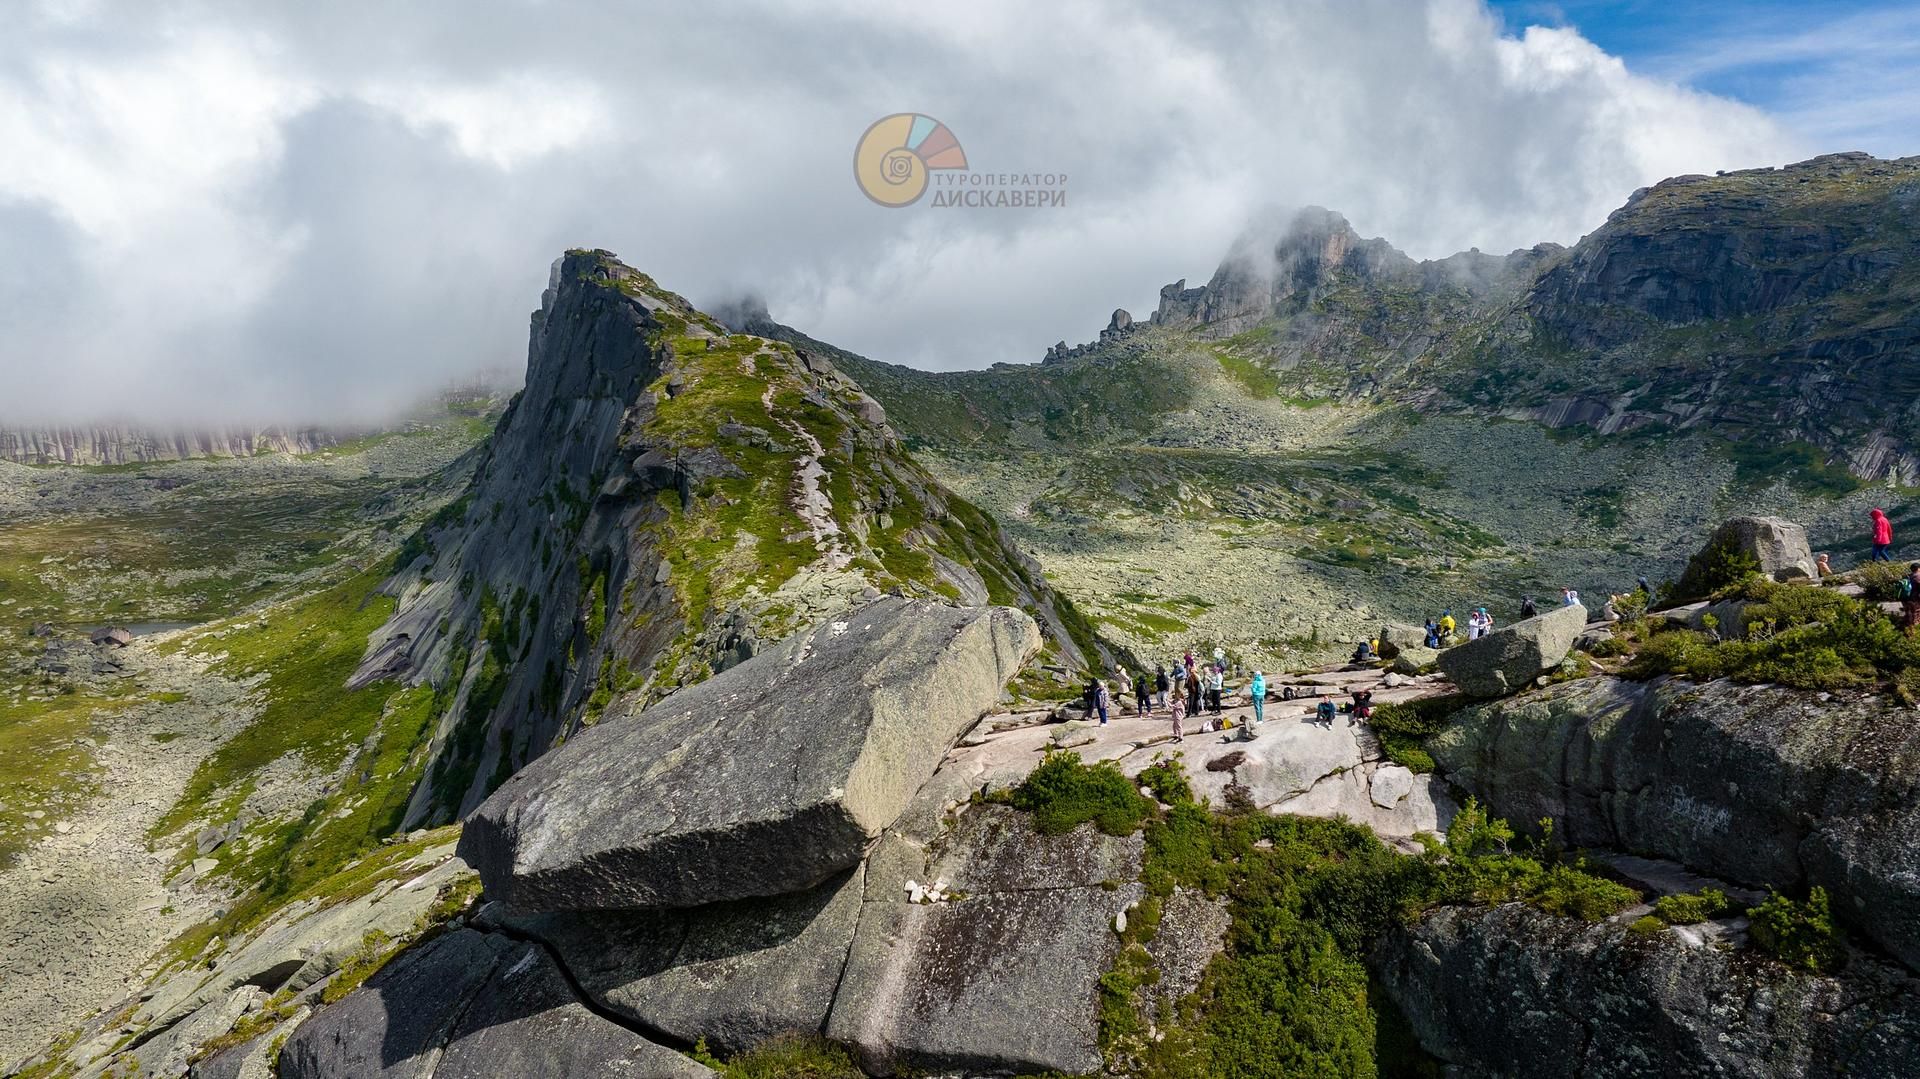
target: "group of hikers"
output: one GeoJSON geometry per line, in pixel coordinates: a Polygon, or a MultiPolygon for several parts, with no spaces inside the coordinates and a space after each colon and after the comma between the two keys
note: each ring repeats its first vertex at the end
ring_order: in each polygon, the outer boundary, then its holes
{"type": "MultiPolygon", "coordinates": [[[[1185,738],[1187,720],[1197,720],[1200,732],[1224,729],[1232,723],[1225,716],[1224,701],[1228,668],[1223,653],[1216,649],[1212,662],[1200,663],[1191,651],[1173,663],[1158,665],[1151,677],[1143,670],[1130,677],[1124,665],[1115,665],[1116,684],[1132,688],[1135,715],[1146,718],[1162,711],[1170,716],[1174,737],[1185,738]]],[[[1084,703],[1089,720],[1095,716],[1103,727],[1118,710],[1113,691],[1105,678],[1090,679],[1084,692],[1084,703]]],[[[1244,687],[1252,708],[1252,723],[1264,724],[1269,687],[1263,671],[1255,669],[1244,687]]],[[[1372,717],[1372,690],[1352,690],[1349,709],[1355,717],[1363,720],[1372,717]]],[[[1341,710],[1331,699],[1322,699],[1314,712],[1314,721],[1330,726],[1341,710]]],[[[1281,699],[1293,699],[1292,688],[1286,688],[1281,699]]]]}
{"type": "MultiPolygon", "coordinates": [[[[1230,724],[1223,714],[1228,668],[1223,651],[1216,649],[1210,662],[1199,662],[1190,650],[1178,661],[1157,665],[1151,676],[1144,670],[1130,675],[1124,666],[1115,665],[1115,685],[1133,694],[1135,714],[1144,718],[1161,712],[1170,715],[1174,736],[1184,738],[1186,722],[1205,716],[1200,729],[1215,730],[1230,724]]],[[[1086,714],[1104,726],[1117,711],[1115,691],[1104,678],[1090,678],[1083,693],[1086,714]]],[[[1601,621],[1617,621],[1632,610],[1631,603],[1644,608],[1653,600],[1653,585],[1642,575],[1632,592],[1610,595],[1600,611],[1601,621]]],[[[1461,625],[1450,608],[1425,620],[1425,647],[1437,650],[1459,642],[1461,625]]],[[[1904,626],[1910,630],[1920,625],[1920,562],[1914,562],[1900,586],[1904,626]]],[[[1871,510],[1871,561],[1892,561],[1892,524],[1883,508],[1871,510]]],[[[1255,669],[1245,686],[1252,708],[1252,723],[1263,723],[1269,689],[1264,672],[1255,669]]],[[[1465,621],[1465,641],[1477,640],[1494,632],[1495,619],[1486,606],[1470,608],[1465,621]]],[[[1363,721],[1372,715],[1372,690],[1356,689],[1346,710],[1363,721]]],[[[1381,659],[1378,639],[1357,641],[1351,662],[1369,665],[1381,659]]],[[[1314,720],[1330,725],[1342,710],[1331,698],[1322,697],[1313,712],[1314,720]]],[[[1522,621],[1541,614],[1535,597],[1524,595],[1518,611],[1522,621]]],[[[1582,605],[1579,592],[1572,587],[1562,587],[1559,606],[1582,605]]],[[[1823,578],[1833,573],[1828,554],[1817,555],[1817,575],[1823,578]]],[[[1282,699],[1295,699],[1291,687],[1283,690],[1282,699]]]]}
{"type": "MultiPolygon", "coordinates": [[[[1430,616],[1425,619],[1423,644],[1426,648],[1438,650],[1460,642],[1461,623],[1456,619],[1451,608],[1446,608],[1437,619],[1430,616]]],[[[1487,607],[1481,606],[1470,610],[1465,622],[1465,640],[1470,641],[1489,635],[1495,627],[1495,620],[1487,607]]],[[[1364,639],[1356,643],[1350,662],[1357,664],[1372,663],[1382,658],[1378,639],[1364,639]]],[[[1529,595],[1522,598],[1519,615],[1520,621],[1535,617],[1541,612],[1534,596],[1529,595]]],[[[1615,595],[1610,598],[1602,617],[1609,620],[1617,619],[1616,607],[1626,600],[1627,596],[1615,595]]],[[[1570,587],[1561,589],[1561,606],[1581,605],[1578,591],[1570,587]]],[[[1639,584],[1644,590],[1650,587],[1643,577],[1639,584]]]]}

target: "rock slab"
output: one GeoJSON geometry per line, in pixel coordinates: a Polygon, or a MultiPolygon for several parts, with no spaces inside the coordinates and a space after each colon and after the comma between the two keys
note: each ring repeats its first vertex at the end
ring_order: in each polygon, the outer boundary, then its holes
{"type": "Polygon", "coordinates": [[[1540,675],[1557,667],[1585,627],[1588,615],[1580,604],[1556,608],[1537,616],[1501,627],[1483,637],[1440,651],[1438,662],[1441,670],[1465,695],[1482,698],[1498,697],[1519,691],[1540,675]]]}
{"type": "Polygon", "coordinates": [[[1138,881],[1143,842],[1138,835],[1120,838],[1101,835],[1088,825],[1062,836],[1038,836],[1024,816],[1009,809],[980,806],[963,814],[944,853],[928,861],[914,843],[891,835],[868,865],[866,902],[827,1029],[828,1038],[853,1046],[864,1071],[885,1076],[904,1070],[940,1074],[1091,1074],[1102,1069],[1095,1009],[1099,979],[1109,970],[1118,947],[1114,918],[1145,893],[1138,881]],[[941,880],[963,899],[923,904],[910,903],[904,884],[941,880]]]}

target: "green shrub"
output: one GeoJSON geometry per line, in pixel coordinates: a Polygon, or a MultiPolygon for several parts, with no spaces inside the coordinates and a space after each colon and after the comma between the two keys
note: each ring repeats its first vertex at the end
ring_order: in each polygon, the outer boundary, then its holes
{"type": "Polygon", "coordinates": [[[1160,760],[1142,771],[1139,776],[1140,785],[1148,788],[1159,802],[1169,805],[1193,801],[1194,796],[1185,771],[1176,760],[1160,760]]]}
{"type": "Polygon", "coordinates": [[[1761,949],[1791,966],[1816,973],[1832,973],[1844,963],[1843,935],[1831,915],[1828,893],[1822,888],[1814,887],[1806,901],[1798,902],[1775,893],[1750,911],[1752,940],[1761,949]]]}
{"type": "Polygon", "coordinates": [[[1111,835],[1126,835],[1136,831],[1153,811],[1152,803],[1138,793],[1135,783],[1110,761],[1088,766],[1079,756],[1067,751],[1049,752],[1039,767],[1011,793],[1011,805],[1032,814],[1036,829],[1046,835],[1061,834],[1091,820],[1101,831],[1111,835]]]}
{"type": "Polygon", "coordinates": [[[1584,862],[1562,863],[1546,844],[1551,843],[1551,833],[1537,858],[1511,850],[1514,832],[1506,822],[1490,817],[1474,798],[1469,798],[1450,824],[1447,837],[1448,861],[1444,893],[1452,901],[1495,903],[1522,901],[1556,915],[1574,917],[1590,922],[1604,919],[1639,901],[1635,891],[1588,872],[1584,862]]]}
{"type": "Polygon", "coordinates": [[[1901,631],[1878,608],[1830,590],[1754,579],[1743,584],[1734,596],[1750,601],[1742,616],[1749,634],[1745,639],[1718,640],[1694,631],[1675,630],[1654,634],[1627,669],[1628,676],[1642,678],[1663,674],[1681,675],[1703,681],[1726,677],[1749,683],[1776,683],[1796,688],[1830,690],[1871,686],[1920,666],[1920,645],[1901,631]]]}
{"type": "Polygon", "coordinates": [[[1424,746],[1424,739],[1439,731],[1453,714],[1466,705],[1466,698],[1459,696],[1444,696],[1376,706],[1369,724],[1381,741],[1383,754],[1390,760],[1420,774],[1431,773],[1435,768],[1435,762],[1424,746]]]}
{"type": "Polygon", "coordinates": [[[1668,925],[1689,925],[1698,924],[1734,911],[1738,906],[1718,889],[1706,888],[1697,893],[1663,896],[1655,903],[1655,915],[1668,925]]]}
{"type": "Polygon", "coordinates": [[[1680,580],[1664,598],[1668,604],[1689,602],[1703,598],[1728,587],[1738,584],[1759,573],[1761,567],[1756,557],[1729,542],[1720,542],[1712,545],[1692,557],[1680,580]]]}
{"type": "Polygon", "coordinates": [[[1904,563],[1869,561],[1844,575],[1843,579],[1863,588],[1865,599],[1875,602],[1890,602],[1902,599],[1902,583],[1909,572],[1904,563]]]}
{"type": "Polygon", "coordinates": [[[1636,919],[1628,928],[1628,934],[1633,937],[1640,938],[1652,938],[1668,931],[1668,923],[1653,915],[1649,914],[1636,919]]]}
{"type": "Polygon", "coordinates": [[[1428,774],[1435,770],[1436,762],[1419,740],[1396,734],[1381,734],[1380,739],[1384,756],[1389,760],[1419,774],[1428,774]]]}

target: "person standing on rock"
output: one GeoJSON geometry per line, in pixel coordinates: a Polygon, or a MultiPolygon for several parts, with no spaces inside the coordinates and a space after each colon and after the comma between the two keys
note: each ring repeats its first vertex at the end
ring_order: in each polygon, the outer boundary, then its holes
{"type": "Polygon", "coordinates": [[[1189,668],[1186,688],[1188,700],[1188,706],[1187,711],[1190,716],[1198,717],[1201,711],[1201,683],[1196,671],[1189,668]]]}
{"type": "Polygon", "coordinates": [[[1831,576],[1833,572],[1830,562],[1829,553],[1823,552],[1816,557],[1816,576],[1820,579],[1825,579],[1831,576]]]}
{"type": "Polygon", "coordinates": [[[1490,631],[1492,621],[1485,608],[1478,608],[1471,613],[1468,620],[1469,640],[1476,640],[1484,636],[1490,631]]]}
{"type": "Polygon", "coordinates": [[[1520,611],[1520,616],[1521,620],[1531,619],[1538,616],[1539,612],[1533,596],[1524,596],[1520,611]]]}
{"type": "Polygon", "coordinates": [[[1083,691],[1083,705],[1086,719],[1090,721],[1095,718],[1099,710],[1098,702],[1099,694],[1098,680],[1090,677],[1083,691]]]}
{"type": "Polygon", "coordinates": [[[1443,645],[1452,640],[1457,628],[1457,624],[1452,615],[1450,609],[1444,610],[1437,626],[1440,639],[1443,645]]]}
{"type": "Polygon", "coordinates": [[[1871,510],[1872,546],[1870,561],[1882,561],[1891,562],[1892,532],[1891,522],[1883,508],[1876,507],[1871,510]]]}
{"type": "Polygon", "coordinates": [[[1165,664],[1157,667],[1154,686],[1157,707],[1164,709],[1168,706],[1168,691],[1171,685],[1165,664]]]}
{"type": "Polygon", "coordinates": [[[1136,677],[1133,688],[1136,696],[1137,715],[1144,718],[1149,714],[1151,698],[1149,692],[1149,686],[1147,678],[1143,672],[1136,677]]]}
{"type": "Polygon", "coordinates": [[[1096,682],[1096,702],[1100,726],[1108,725],[1111,700],[1111,694],[1109,688],[1103,679],[1096,682]]]}
{"type": "Polygon", "coordinates": [[[1249,693],[1253,709],[1254,723],[1264,723],[1264,706],[1267,690],[1266,683],[1263,672],[1256,668],[1249,686],[1249,693]]]}
{"type": "Polygon", "coordinates": [[[1170,708],[1172,723],[1172,734],[1177,739],[1184,739],[1183,720],[1186,713],[1185,704],[1181,695],[1177,693],[1172,697],[1170,708]]]}
{"type": "Polygon", "coordinates": [[[1425,646],[1430,649],[1437,650],[1443,646],[1438,625],[1433,619],[1428,618],[1425,623],[1425,646]]]}
{"type": "Polygon", "coordinates": [[[1223,679],[1223,668],[1217,664],[1210,669],[1207,688],[1210,714],[1217,716],[1222,714],[1223,679]]]}

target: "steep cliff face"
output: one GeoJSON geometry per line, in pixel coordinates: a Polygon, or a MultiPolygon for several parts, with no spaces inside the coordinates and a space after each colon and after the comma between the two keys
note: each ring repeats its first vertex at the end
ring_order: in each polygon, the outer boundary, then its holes
{"type": "Polygon", "coordinates": [[[1835,914],[1911,967],[1920,967],[1920,740],[1908,709],[1879,698],[1848,699],[1775,687],[1662,680],[1646,684],[1605,677],[1566,683],[1539,693],[1469,709],[1430,743],[1439,770],[1516,824],[1551,817],[1560,836],[1570,843],[1671,859],[1722,879],[1788,891],[1824,886],[1834,897],[1835,914]]]}
{"type": "Polygon", "coordinates": [[[1920,1042],[1920,985],[1907,973],[1870,960],[1857,960],[1838,978],[1813,975],[1746,951],[1731,951],[1670,930],[1651,937],[1630,934],[1617,922],[1591,925],[1512,905],[1490,909],[1445,908],[1385,940],[1375,951],[1373,966],[1380,983],[1407,1017],[1421,1043],[1449,1066],[1447,1075],[1524,1077],[1731,1076],[1902,1076],[1912,1074],[1914,1046],[1920,1042]]]}
{"type": "Polygon", "coordinates": [[[373,640],[357,681],[390,678],[435,685],[439,720],[428,773],[409,809],[410,820],[442,820],[468,809],[514,770],[601,715],[617,695],[651,700],[734,664],[861,596],[886,589],[1026,607],[1049,633],[1045,661],[1078,669],[1099,651],[1090,631],[984,514],[946,492],[901,450],[880,406],[822,356],[724,327],[604,252],[575,251],[559,261],[533,321],[526,388],[502,418],[467,493],[402,552],[395,616],[373,640]]]}
{"type": "Polygon", "coordinates": [[[25,427],[0,429],[0,459],[21,464],[106,466],[210,457],[249,457],[269,452],[301,454],[314,453],[337,445],[352,434],[317,427],[205,428],[164,431],[122,426],[91,426],[87,427],[25,427]]]}
{"type": "Polygon", "coordinates": [[[1839,154],[1778,168],[1670,179],[1638,194],[1538,278],[1522,306],[1483,347],[1454,356],[1438,388],[1457,401],[1564,426],[1583,425],[1604,432],[1695,428],[1738,442],[1769,446],[1801,441],[1864,478],[1894,476],[1909,484],[1920,474],[1913,399],[1920,391],[1920,368],[1913,363],[1920,336],[1920,275],[1914,271],[1920,236],[1912,223],[1920,201],[1920,158],[1880,161],[1863,154],[1839,154]]]}

